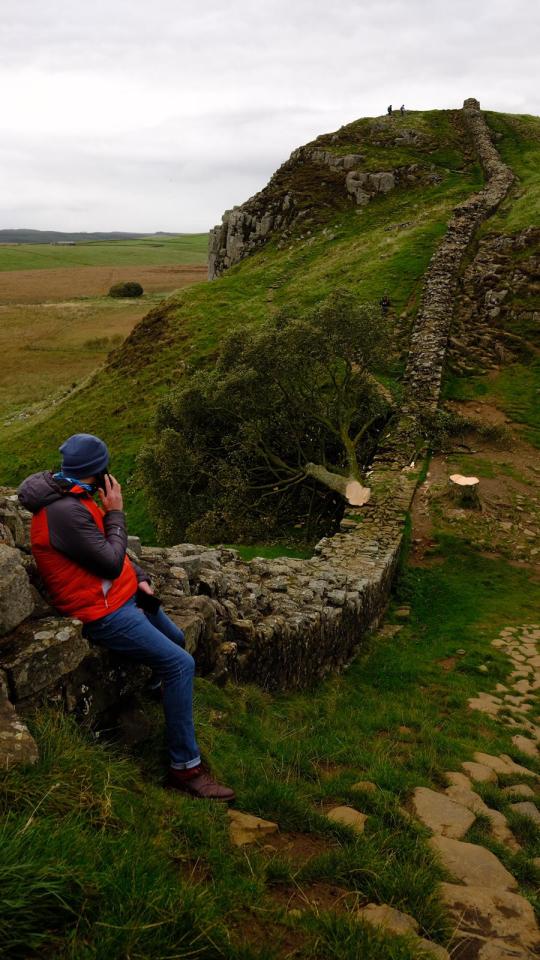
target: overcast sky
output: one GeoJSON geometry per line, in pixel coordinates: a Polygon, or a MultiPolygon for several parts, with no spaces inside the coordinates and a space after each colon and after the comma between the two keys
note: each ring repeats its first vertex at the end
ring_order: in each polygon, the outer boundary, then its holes
{"type": "Polygon", "coordinates": [[[477,96],[485,108],[518,113],[540,114],[538,73],[539,21],[537,0],[207,0],[203,3],[182,0],[0,0],[0,81],[2,93],[3,134],[0,144],[0,226],[79,230],[204,231],[220,220],[222,211],[256,192],[295,147],[356,118],[383,114],[389,102],[419,109],[459,107],[466,96],[477,96]]]}

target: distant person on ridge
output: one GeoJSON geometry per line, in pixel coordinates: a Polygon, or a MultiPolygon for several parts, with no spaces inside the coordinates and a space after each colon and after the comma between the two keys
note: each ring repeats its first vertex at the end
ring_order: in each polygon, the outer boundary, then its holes
{"type": "Polygon", "coordinates": [[[391,116],[393,112],[393,108],[392,105],[389,105],[387,108],[387,113],[390,117],[391,116]]]}
{"type": "Polygon", "coordinates": [[[62,465],[57,473],[46,471],[29,476],[20,486],[18,492],[20,503],[33,513],[31,528],[32,551],[40,574],[54,604],[63,615],[82,620],[84,637],[150,667],[161,684],[170,756],[169,785],[194,797],[224,801],[234,801],[234,791],[215,781],[202,765],[194,730],[192,703],[194,659],[184,650],[184,634],[165,614],[150,585],[148,576],[126,556],[127,532],[120,484],[108,474],[109,454],[106,444],[98,437],[88,434],[74,434],[61,445],[62,465]],[[94,495],[99,491],[102,508],[94,500],[94,495]]]}
{"type": "Polygon", "coordinates": [[[387,293],[385,293],[379,302],[381,307],[382,316],[386,317],[388,313],[391,303],[387,293]]]}
{"type": "Polygon", "coordinates": [[[405,107],[403,103],[400,108],[400,112],[403,117],[405,114],[405,107]]]}

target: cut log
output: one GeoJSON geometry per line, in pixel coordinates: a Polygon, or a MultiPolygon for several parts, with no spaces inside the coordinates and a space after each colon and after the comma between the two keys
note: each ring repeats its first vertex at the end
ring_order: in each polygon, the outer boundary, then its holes
{"type": "Polygon", "coordinates": [[[454,474],[449,477],[449,491],[451,498],[457,502],[462,507],[472,509],[481,509],[481,503],[478,490],[479,486],[479,478],[472,476],[465,476],[458,474],[454,474]]]}
{"type": "Polygon", "coordinates": [[[331,472],[323,466],[318,464],[308,463],[305,468],[306,475],[314,478],[327,487],[341,494],[350,506],[361,506],[368,502],[370,498],[371,492],[370,488],[363,486],[358,480],[353,477],[345,477],[342,475],[331,472]]]}

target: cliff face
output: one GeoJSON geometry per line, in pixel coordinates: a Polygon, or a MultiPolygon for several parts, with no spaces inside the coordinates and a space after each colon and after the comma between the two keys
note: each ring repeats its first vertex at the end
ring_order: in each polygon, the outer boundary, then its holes
{"type": "Polygon", "coordinates": [[[433,145],[429,137],[402,125],[397,128],[390,117],[365,123],[359,129],[353,124],[336,133],[319,137],[314,143],[296,149],[272,177],[266,187],[243,204],[225,212],[221,223],[211,230],[209,236],[209,279],[213,279],[263,245],[271,237],[278,237],[278,245],[283,246],[292,235],[309,235],[313,226],[330,218],[333,212],[349,206],[361,209],[379,195],[398,189],[421,185],[429,186],[439,182],[441,178],[434,164],[429,161],[429,151],[433,145]],[[419,160],[392,166],[393,155],[403,150],[417,152],[419,160]],[[363,152],[350,152],[350,145],[356,141],[364,148],[363,152]],[[383,169],[376,169],[387,151],[389,165],[383,169]]]}

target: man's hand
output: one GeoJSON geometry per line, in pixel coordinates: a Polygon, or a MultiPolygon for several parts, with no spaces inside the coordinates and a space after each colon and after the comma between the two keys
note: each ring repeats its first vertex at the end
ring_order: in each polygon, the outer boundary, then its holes
{"type": "Polygon", "coordinates": [[[138,588],[143,592],[152,595],[154,592],[149,582],[145,580],[146,581],[138,581],[138,588]]]}
{"type": "Polygon", "coordinates": [[[123,501],[121,487],[117,480],[113,477],[109,475],[104,476],[105,492],[100,489],[99,494],[101,503],[105,512],[113,510],[123,510],[123,501]]]}

